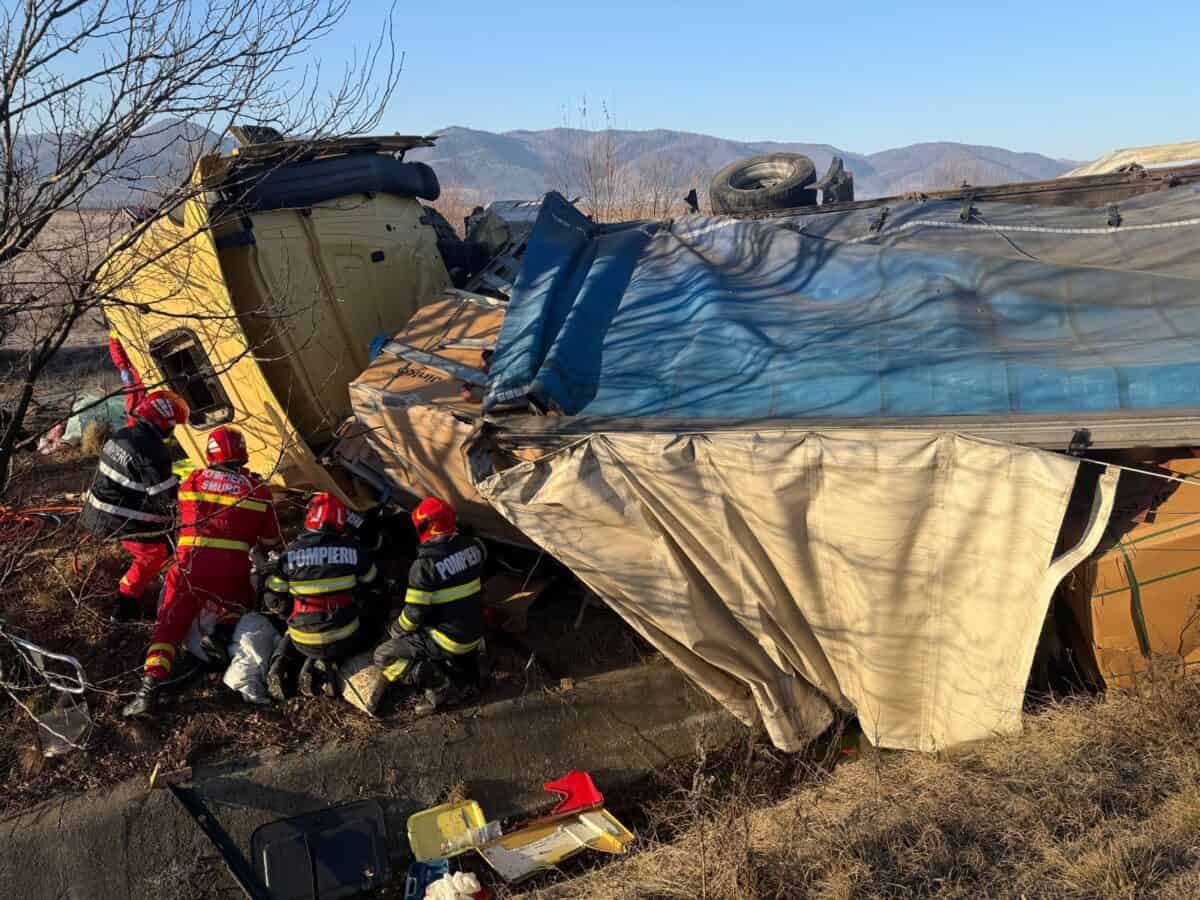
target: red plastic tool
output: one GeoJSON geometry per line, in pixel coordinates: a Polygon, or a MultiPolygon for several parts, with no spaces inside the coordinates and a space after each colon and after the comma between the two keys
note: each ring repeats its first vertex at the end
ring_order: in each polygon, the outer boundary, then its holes
{"type": "Polygon", "coordinates": [[[573,771],[556,780],[544,783],[543,787],[546,791],[560,795],[561,799],[549,815],[555,817],[577,812],[599,808],[604,804],[604,797],[596,787],[590,775],[586,772],[573,771]]]}

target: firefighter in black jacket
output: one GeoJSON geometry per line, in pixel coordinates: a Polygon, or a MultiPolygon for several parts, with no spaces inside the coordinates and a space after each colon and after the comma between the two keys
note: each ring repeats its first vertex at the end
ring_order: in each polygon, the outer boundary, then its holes
{"type": "Polygon", "coordinates": [[[420,544],[417,557],[410,570],[408,586],[402,613],[389,629],[391,639],[377,647],[373,658],[387,680],[425,689],[424,701],[417,706],[417,712],[430,712],[453,699],[465,699],[479,688],[478,651],[482,641],[481,577],[486,556],[484,545],[477,539],[457,534],[455,511],[445,502],[433,497],[424,499],[413,511],[412,517],[420,544]]]}
{"type": "MultiPolygon", "coordinates": [[[[340,661],[368,646],[375,633],[370,629],[371,611],[362,608],[370,599],[366,594],[377,581],[377,571],[370,554],[361,546],[358,538],[347,531],[347,508],[333,494],[315,494],[307,508],[304,530],[280,558],[277,571],[266,578],[264,608],[287,618],[287,633],[273,657],[268,675],[268,690],[279,701],[287,695],[285,684],[296,661],[305,660],[299,677],[301,693],[313,694],[314,669],[324,669],[324,663],[340,661]]],[[[375,617],[375,629],[382,628],[382,622],[375,617]]]]}
{"type": "Polygon", "coordinates": [[[83,527],[98,538],[120,540],[122,546],[134,560],[120,581],[116,601],[116,614],[123,619],[133,618],[141,612],[143,594],[165,565],[170,555],[168,539],[174,528],[174,508],[178,484],[166,442],[176,425],[188,423],[188,407],[179,396],[169,391],[155,391],[142,400],[130,412],[135,423],[119,430],[104,444],[99,457],[98,471],[86,499],[81,518],[83,527]]]}

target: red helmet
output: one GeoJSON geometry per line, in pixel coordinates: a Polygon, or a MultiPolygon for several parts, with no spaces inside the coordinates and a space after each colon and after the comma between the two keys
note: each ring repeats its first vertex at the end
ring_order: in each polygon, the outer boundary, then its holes
{"type": "Polygon", "coordinates": [[[308,505],[305,520],[305,528],[314,532],[327,531],[339,532],[345,529],[347,521],[347,511],[343,502],[333,494],[327,493],[318,493],[312,497],[308,505]]]}
{"type": "Polygon", "coordinates": [[[133,408],[131,415],[136,419],[152,425],[164,434],[168,434],[179,424],[188,424],[189,410],[184,400],[175,393],[170,391],[161,390],[150,393],[133,408]]]}
{"type": "Polygon", "coordinates": [[[206,459],[209,466],[226,465],[242,466],[248,461],[248,452],[244,436],[238,429],[228,426],[220,426],[209,433],[206,449],[206,459]]]}
{"type": "Polygon", "coordinates": [[[432,538],[452,534],[456,531],[456,513],[450,505],[435,497],[427,497],[419,503],[412,513],[412,520],[419,539],[422,543],[432,538]]]}

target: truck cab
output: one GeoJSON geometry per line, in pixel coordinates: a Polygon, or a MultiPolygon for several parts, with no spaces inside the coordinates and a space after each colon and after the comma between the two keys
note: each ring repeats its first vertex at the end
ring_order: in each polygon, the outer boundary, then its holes
{"type": "Polygon", "coordinates": [[[334,490],[358,507],[370,502],[357,487],[317,462],[351,411],[347,386],[369,363],[373,343],[400,330],[418,308],[438,298],[451,281],[428,210],[419,201],[437,199],[440,185],[428,165],[403,161],[406,150],[432,144],[428,137],[389,137],[253,143],[199,159],[184,200],[112,251],[102,272],[106,317],[147,387],[165,386],[184,396],[192,412],[191,424],[176,433],[191,462],[202,466],[208,431],[220,424],[235,424],[246,435],[252,469],[275,483],[308,490],[334,490]]]}

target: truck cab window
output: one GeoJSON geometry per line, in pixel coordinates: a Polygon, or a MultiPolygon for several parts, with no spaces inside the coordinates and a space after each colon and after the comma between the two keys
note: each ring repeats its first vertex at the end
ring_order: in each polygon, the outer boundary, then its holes
{"type": "Polygon", "coordinates": [[[194,333],[187,330],[178,330],[155,339],[150,345],[150,353],[167,384],[186,401],[190,409],[191,426],[202,429],[211,428],[232,418],[232,407],[208,357],[194,333]]]}

